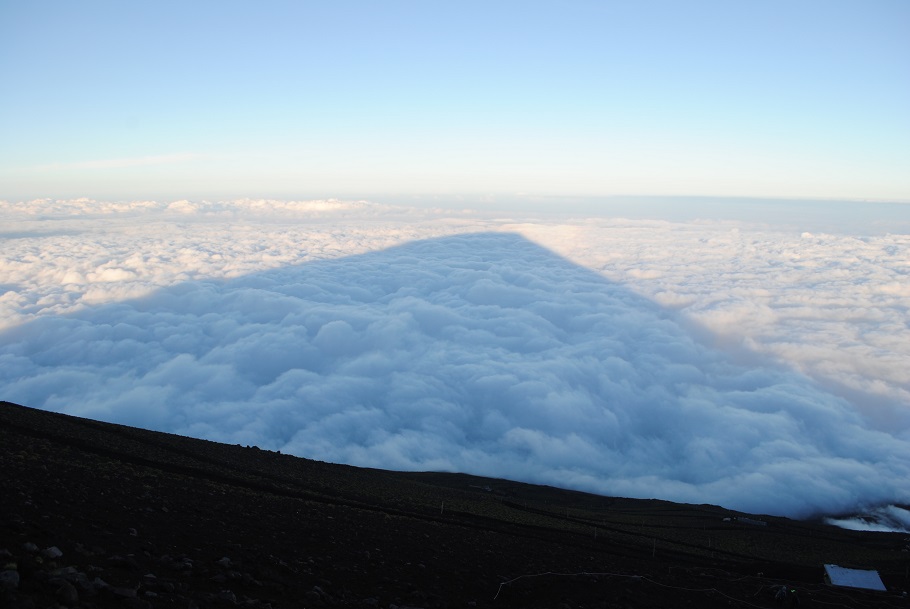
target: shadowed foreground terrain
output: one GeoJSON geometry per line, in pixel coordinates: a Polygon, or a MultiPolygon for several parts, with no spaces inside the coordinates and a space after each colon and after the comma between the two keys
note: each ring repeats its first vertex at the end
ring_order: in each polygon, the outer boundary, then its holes
{"type": "Polygon", "coordinates": [[[798,591],[801,607],[905,607],[909,558],[906,535],[847,531],[815,523],[740,514],[714,506],[613,498],[459,474],[401,473],[328,464],[247,447],[227,445],[82,419],[0,402],[0,607],[183,607],[354,607],[384,609],[415,607],[553,607],[651,608],[672,607],[777,607],[774,589],[782,583],[798,591]],[[889,591],[883,594],[822,585],[824,563],[879,570],[889,591]]]}

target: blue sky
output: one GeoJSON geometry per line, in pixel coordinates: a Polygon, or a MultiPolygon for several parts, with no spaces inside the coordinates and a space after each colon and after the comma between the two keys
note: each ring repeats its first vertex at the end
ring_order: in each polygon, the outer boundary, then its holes
{"type": "Polygon", "coordinates": [[[15,200],[41,197],[156,198],[280,197],[515,196],[685,195],[910,200],[910,3],[902,1],[638,2],[15,2],[0,0],[0,69],[4,83],[0,104],[0,198],[15,200]]]}

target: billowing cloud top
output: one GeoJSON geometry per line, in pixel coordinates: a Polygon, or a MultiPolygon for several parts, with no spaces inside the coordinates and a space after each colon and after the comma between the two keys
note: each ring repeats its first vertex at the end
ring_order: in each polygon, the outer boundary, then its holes
{"type": "Polygon", "coordinates": [[[724,223],[683,224],[599,219],[548,224],[426,214],[404,223],[398,209],[332,202],[299,206],[263,203],[267,218],[237,223],[256,203],[125,205],[122,220],[92,217],[106,204],[49,202],[55,213],[6,207],[10,230],[4,237],[3,331],[0,335],[0,394],[4,399],[53,410],[229,442],[251,444],[318,459],[385,468],[467,471],[619,495],[714,503],[745,511],[803,516],[846,512],[867,505],[910,501],[910,445],[906,412],[907,328],[899,326],[906,294],[896,276],[907,271],[905,236],[866,238],[782,234],[724,223]]]}

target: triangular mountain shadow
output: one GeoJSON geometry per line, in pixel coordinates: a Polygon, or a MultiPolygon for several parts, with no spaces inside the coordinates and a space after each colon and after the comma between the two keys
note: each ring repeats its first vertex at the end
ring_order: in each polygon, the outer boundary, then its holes
{"type": "Polygon", "coordinates": [[[901,493],[893,481],[905,479],[908,448],[889,436],[864,429],[847,402],[824,393],[798,374],[767,367],[748,368],[695,340],[668,310],[513,233],[466,234],[414,242],[377,252],[274,269],[229,280],[189,282],[160,290],[144,298],[88,309],[69,316],[40,319],[0,335],[2,398],[36,407],[196,437],[260,446],[327,461],[403,470],[461,471],[618,495],[716,503],[746,511],[796,515],[842,511],[862,502],[889,502],[901,493]]]}

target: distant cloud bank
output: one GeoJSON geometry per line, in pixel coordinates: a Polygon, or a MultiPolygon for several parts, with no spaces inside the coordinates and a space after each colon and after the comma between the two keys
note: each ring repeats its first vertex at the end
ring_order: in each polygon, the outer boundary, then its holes
{"type": "Polygon", "coordinates": [[[544,483],[615,495],[715,503],[746,511],[797,516],[845,513],[910,500],[910,332],[906,320],[909,235],[858,236],[796,233],[726,221],[690,223],[602,218],[546,220],[412,209],[345,201],[105,202],[83,200],[0,203],[0,398],[41,408],[233,443],[252,444],[312,458],[384,468],[454,470],[544,483]]]}

